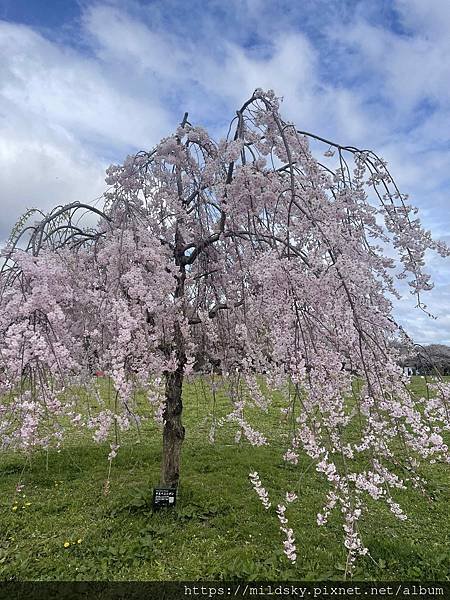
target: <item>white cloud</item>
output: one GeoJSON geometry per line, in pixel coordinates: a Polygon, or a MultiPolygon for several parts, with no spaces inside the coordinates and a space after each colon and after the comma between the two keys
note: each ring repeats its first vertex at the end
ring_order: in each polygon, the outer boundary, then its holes
{"type": "MultiPolygon", "coordinates": [[[[38,122],[30,115],[26,118],[16,115],[11,105],[8,119],[0,119],[0,184],[2,192],[0,202],[1,213],[0,228],[0,242],[4,242],[8,236],[13,224],[28,208],[37,207],[44,211],[51,209],[55,205],[68,203],[74,201],[93,201],[105,188],[103,177],[105,163],[93,154],[85,149],[65,131],[57,127],[50,128],[38,122]]],[[[8,106],[3,100],[2,110],[8,106]]]]}
{"type": "Polygon", "coordinates": [[[187,58],[187,53],[176,44],[180,41],[167,34],[162,34],[151,30],[142,22],[130,16],[118,7],[103,5],[93,5],[87,9],[83,16],[84,33],[95,50],[97,60],[111,67],[124,65],[132,70],[128,72],[131,77],[156,77],[164,83],[184,76],[182,68],[187,58]]]}
{"type": "MultiPolygon", "coordinates": [[[[250,96],[255,88],[273,89],[284,98],[283,111],[286,116],[312,130],[325,127],[330,135],[345,135],[354,143],[363,139],[371,122],[360,106],[360,99],[356,93],[341,87],[335,87],[319,77],[319,53],[305,34],[298,31],[276,31],[266,42],[255,47],[243,47],[221,35],[220,23],[207,22],[206,33],[199,30],[198,38],[178,37],[170,32],[150,29],[143,20],[126,13],[117,5],[95,5],[87,10],[83,19],[85,31],[99,61],[108,66],[110,73],[121,74],[126,69],[128,81],[137,81],[139,85],[138,94],[148,93],[151,98],[155,92],[145,82],[149,80],[157,85],[160,101],[176,97],[181,105],[180,115],[186,106],[196,123],[202,119],[213,121],[221,117],[227,122],[234,115],[234,111],[250,96]]],[[[252,27],[264,30],[263,24],[256,19],[268,8],[263,2],[248,2],[245,8],[252,27]]],[[[185,25],[192,28],[192,22],[185,25]]]]}
{"type": "Polygon", "coordinates": [[[439,39],[449,43],[450,17],[450,5],[447,0],[434,0],[431,2],[425,2],[422,0],[395,0],[395,4],[404,26],[410,29],[411,33],[417,35],[421,35],[428,39],[434,40],[439,39]]]}
{"type": "Polygon", "coordinates": [[[28,28],[0,23],[0,52],[4,58],[0,72],[2,98],[10,101],[22,115],[33,115],[40,121],[58,125],[88,140],[133,146],[146,144],[150,140],[163,135],[169,125],[168,117],[163,107],[149,98],[144,103],[144,98],[129,94],[125,82],[113,82],[101,62],[83,57],[69,49],[59,47],[28,28]]]}
{"type": "Polygon", "coordinates": [[[397,3],[402,21],[408,26],[415,29],[407,34],[401,34],[360,19],[350,24],[339,24],[333,29],[329,28],[329,35],[335,42],[347,49],[349,53],[346,57],[355,73],[364,78],[371,78],[373,87],[377,83],[377,89],[369,89],[381,95],[399,111],[403,113],[395,116],[400,119],[404,119],[425,100],[440,107],[448,104],[450,100],[450,89],[447,83],[450,78],[450,63],[446,58],[450,49],[449,27],[445,25],[449,18],[448,3],[429,3],[399,0],[397,3]]]}
{"type": "Polygon", "coordinates": [[[128,93],[122,82],[114,81],[100,61],[84,57],[70,49],[58,46],[27,27],[0,22],[0,53],[3,58],[0,69],[0,184],[2,192],[0,204],[2,214],[0,226],[0,242],[5,240],[13,224],[27,207],[35,206],[46,210],[57,204],[77,200],[90,201],[105,190],[104,171],[111,157],[121,161],[130,148],[150,147],[172,127],[168,114],[161,103],[128,93]]]}
{"type": "MultiPolygon", "coordinates": [[[[104,190],[103,175],[108,162],[121,160],[128,152],[150,147],[172,131],[187,109],[193,122],[211,127],[214,134],[223,134],[235,111],[256,87],[271,88],[284,98],[282,113],[301,128],[350,145],[370,147],[386,158],[403,191],[410,193],[412,202],[421,208],[424,224],[440,237],[450,233],[449,189],[450,155],[450,133],[444,125],[450,116],[450,63],[445,57],[450,55],[450,4],[444,0],[396,0],[393,4],[405,32],[387,27],[368,1],[336,3],[328,0],[290,5],[259,0],[233,1],[226,4],[212,0],[207,11],[203,2],[194,1],[187,6],[175,0],[158,1],[147,7],[131,0],[124,3],[112,0],[85,6],[72,46],[63,37],[50,39],[29,27],[0,21],[0,165],[1,207],[0,240],[4,240],[10,227],[25,208],[34,205],[46,209],[57,203],[93,199],[104,190]]],[[[428,297],[431,310],[442,317],[438,324],[411,310],[413,302],[406,300],[395,306],[399,318],[422,340],[450,340],[450,325],[447,309],[450,298],[445,287],[450,280],[449,262],[432,260],[430,266],[438,285],[428,297]]]]}

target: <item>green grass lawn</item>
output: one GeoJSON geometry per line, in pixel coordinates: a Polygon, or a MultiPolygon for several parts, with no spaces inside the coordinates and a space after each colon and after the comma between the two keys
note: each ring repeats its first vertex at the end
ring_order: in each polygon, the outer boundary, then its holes
{"type": "MultiPolygon", "coordinates": [[[[154,513],[151,508],[152,486],[158,484],[162,435],[155,424],[149,423],[143,427],[140,441],[133,432],[124,436],[119,454],[112,464],[109,495],[104,494],[104,485],[107,478],[109,445],[95,445],[88,436],[73,435],[62,451],[38,452],[29,458],[16,453],[2,454],[0,465],[1,478],[0,579],[89,580],[210,580],[238,578],[266,580],[343,579],[346,556],[342,542],[342,526],[336,513],[325,528],[316,526],[316,514],[322,507],[328,486],[303,457],[296,468],[281,460],[290,424],[279,425],[277,403],[262,420],[261,428],[274,441],[273,445],[255,448],[244,442],[236,445],[230,425],[219,431],[216,445],[207,442],[213,399],[197,384],[190,384],[184,391],[186,436],[182,459],[182,477],[176,509],[154,513]],[[274,505],[281,501],[286,490],[297,491],[299,498],[288,510],[287,515],[296,537],[298,557],[296,566],[290,565],[282,551],[282,537],[274,508],[265,511],[249,483],[248,472],[258,471],[274,505]],[[25,486],[19,494],[14,491],[20,480],[25,486]]],[[[430,499],[414,491],[400,491],[395,496],[410,518],[401,523],[380,503],[372,502],[362,524],[363,539],[372,554],[360,560],[354,577],[359,580],[450,580],[450,520],[449,515],[450,483],[448,465],[434,465],[425,469],[430,499]]],[[[223,402],[219,396],[214,407],[218,415],[223,414],[223,402]]],[[[417,378],[413,385],[420,386],[422,381],[417,378]]]]}

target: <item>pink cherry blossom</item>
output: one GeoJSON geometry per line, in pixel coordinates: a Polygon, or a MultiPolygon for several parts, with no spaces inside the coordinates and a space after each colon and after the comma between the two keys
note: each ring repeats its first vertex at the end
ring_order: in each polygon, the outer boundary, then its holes
{"type": "MultiPolygon", "coordinates": [[[[109,461],[116,457],[121,433],[147,419],[148,407],[162,433],[164,452],[171,451],[173,460],[163,461],[162,484],[178,485],[181,448],[185,433],[182,423],[183,383],[201,371],[215,401],[218,390],[229,402],[228,414],[218,419],[213,409],[205,429],[212,443],[221,427],[233,427],[236,442],[258,446],[281,441],[293,486],[313,468],[330,488],[316,522],[325,525],[332,510],[339,511],[350,571],[357,556],[367,552],[357,527],[371,498],[383,502],[401,520],[406,516],[390,494],[398,488],[425,486],[417,471],[421,461],[450,461],[444,434],[449,429],[450,384],[437,380],[429,383],[426,397],[418,397],[408,389],[393,341],[414,345],[392,316],[392,298],[398,296],[396,280],[405,278],[420,310],[426,310],[421,297],[433,285],[423,267],[429,249],[447,258],[450,250],[423,228],[414,208],[398,189],[386,163],[373,152],[341,145],[298,129],[280,115],[280,103],[273,91],[257,89],[237,113],[227,138],[216,142],[206,130],[185,121],[151,151],[143,151],[107,169],[108,188],[101,208],[77,202],[57,208],[28,227],[22,218],[2,253],[4,261],[0,274],[0,436],[2,447],[23,449],[59,447],[65,433],[64,423],[89,430],[97,443],[110,443],[109,461]],[[275,398],[281,424],[266,432],[254,416],[258,409],[268,413],[275,398]],[[314,158],[309,141],[324,145],[318,161],[314,158]],[[99,372],[110,386],[109,398],[105,399],[99,372]],[[86,211],[92,220],[82,221],[86,211]]],[[[294,534],[287,526],[284,503],[276,511],[285,536],[284,549],[289,560],[296,561],[294,534]]],[[[256,471],[250,478],[266,510],[271,504],[256,471]]],[[[286,493],[286,504],[293,500],[293,492],[286,493]]]]}

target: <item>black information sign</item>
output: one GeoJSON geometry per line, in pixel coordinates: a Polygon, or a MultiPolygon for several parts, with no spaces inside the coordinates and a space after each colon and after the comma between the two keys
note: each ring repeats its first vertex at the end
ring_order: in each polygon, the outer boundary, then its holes
{"type": "Polygon", "coordinates": [[[176,488],[166,488],[154,488],[153,493],[153,509],[157,510],[158,509],[164,507],[174,507],[176,500],[176,488]]]}

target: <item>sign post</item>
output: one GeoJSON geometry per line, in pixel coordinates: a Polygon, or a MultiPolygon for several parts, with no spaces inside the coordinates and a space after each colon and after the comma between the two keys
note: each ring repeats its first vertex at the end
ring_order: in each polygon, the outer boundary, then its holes
{"type": "Polygon", "coordinates": [[[175,506],[176,498],[176,488],[164,487],[153,488],[153,501],[152,506],[154,510],[158,510],[164,507],[171,507],[175,506]]]}

